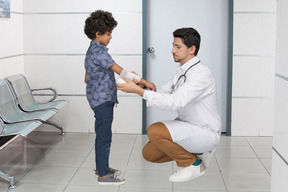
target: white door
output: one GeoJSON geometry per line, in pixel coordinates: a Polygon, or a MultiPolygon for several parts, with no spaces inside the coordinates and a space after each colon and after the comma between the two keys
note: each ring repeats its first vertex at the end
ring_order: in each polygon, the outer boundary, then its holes
{"type": "MultiPolygon", "coordinates": [[[[147,80],[154,82],[158,88],[161,86],[171,78],[176,72],[178,64],[174,62],[171,52],[173,39],[173,31],[178,28],[187,27],[193,27],[201,34],[201,43],[198,55],[203,63],[207,65],[213,72],[217,82],[218,98],[223,127],[221,131],[226,132],[226,116],[227,94],[227,80],[228,74],[227,70],[228,62],[228,42],[229,36],[228,32],[229,26],[228,18],[229,12],[229,0],[146,0],[147,5],[146,10],[147,10],[146,14],[147,26],[146,30],[147,36],[147,64],[147,80]],[[154,49],[151,54],[148,50],[149,47],[154,49]]],[[[167,119],[168,120],[176,117],[176,112],[169,112],[153,108],[147,108],[146,114],[147,120],[147,126],[155,122],[167,119]]]]}

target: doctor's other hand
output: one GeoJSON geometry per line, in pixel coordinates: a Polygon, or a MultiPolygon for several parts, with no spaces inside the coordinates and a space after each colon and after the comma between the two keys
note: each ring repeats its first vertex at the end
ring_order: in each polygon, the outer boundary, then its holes
{"type": "Polygon", "coordinates": [[[145,87],[156,92],[157,90],[157,89],[154,83],[147,81],[145,83],[145,87]]]}
{"type": "Polygon", "coordinates": [[[116,83],[118,90],[120,90],[127,93],[135,93],[141,95],[139,96],[143,96],[144,92],[144,89],[137,85],[132,81],[128,79],[123,78],[124,81],[126,81],[126,83],[121,83],[123,84],[116,83]]]}
{"type": "MultiPolygon", "coordinates": [[[[132,81],[138,85],[143,88],[145,87],[156,92],[157,90],[157,89],[154,83],[148,81],[142,78],[141,78],[140,82],[136,83],[138,82],[134,80],[132,81]]],[[[137,72],[131,71],[131,73],[133,73],[139,76],[139,74],[135,73],[137,72]]]]}

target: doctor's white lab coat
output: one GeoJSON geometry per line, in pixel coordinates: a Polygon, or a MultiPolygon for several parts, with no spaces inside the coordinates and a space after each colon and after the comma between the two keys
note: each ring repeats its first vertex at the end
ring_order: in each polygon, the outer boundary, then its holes
{"type": "Polygon", "coordinates": [[[208,67],[201,63],[196,64],[200,59],[196,56],[182,66],[179,66],[177,72],[170,81],[169,81],[156,92],[145,90],[143,97],[146,101],[148,107],[154,107],[169,111],[178,111],[178,117],[174,120],[163,121],[170,133],[173,140],[187,150],[193,153],[200,153],[208,151],[216,147],[219,141],[221,132],[221,120],[219,113],[216,89],[216,84],[214,76],[208,67]],[[180,79],[178,78],[186,72],[186,81],[183,75],[180,79]],[[193,67],[186,71],[191,65],[195,65],[193,67]]]}

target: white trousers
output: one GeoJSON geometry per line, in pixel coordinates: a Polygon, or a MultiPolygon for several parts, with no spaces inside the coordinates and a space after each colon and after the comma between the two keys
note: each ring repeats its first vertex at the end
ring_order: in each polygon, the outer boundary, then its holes
{"type": "Polygon", "coordinates": [[[191,153],[204,153],[210,151],[216,147],[220,140],[220,135],[219,133],[212,130],[208,127],[201,127],[185,122],[177,120],[164,120],[166,121],[162,121],[168,129],[173,140],[176,143],[191,153]]]}

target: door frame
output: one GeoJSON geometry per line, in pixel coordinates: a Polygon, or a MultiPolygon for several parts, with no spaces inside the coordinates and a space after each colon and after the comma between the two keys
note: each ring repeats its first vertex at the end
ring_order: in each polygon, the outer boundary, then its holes
{"type": "MultiPolygon", "coordinates": [[[[232,85],[233,63],[233,16],[234,4],[234,0],[230,0],[228,5],[229,9],[229,14],[228,12],[229,18],[229,24],[228,29],[229,33],[228,42],[228,59],[227,90],[227,95],[226,124],[226,133],[223,133],[227,135],[227,136],[231,136],[231,124],[232,102],[232,85]]],[[[147,0],[142,0],[142,76],[145,80],[146,79],[146,75],[147,69],[146,71],[147,63],[147,33],[146,31],[147,27],[146,23],[147,13],[147,0]]],[[[142,103],[142,134],[146,134],[147,132],[146,128],[147,126],[146,119],[147,121],[146,112],[146,102],[143,98],[142,103]]]]}
{"type": "MultiPolygon", "coordinates": [[[[146,10],[147,6],[146,0],[142,0],[142,76],[146,81],[147,75],[146,77],[147,69],[146,71],[147,61],[147,49],[146,51],[147,40],[146,42],[147,38],[146,27],[147,27],[146,22],[146,18],[147,14],[146,10]]],[[[147,132],[146,128],[147,126],[146,119],[147,121],[146,112],[146,102],[143,98],[142,101],[142,134],[146,134],[147,132]]]]}

